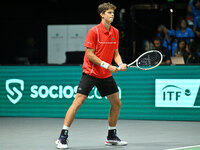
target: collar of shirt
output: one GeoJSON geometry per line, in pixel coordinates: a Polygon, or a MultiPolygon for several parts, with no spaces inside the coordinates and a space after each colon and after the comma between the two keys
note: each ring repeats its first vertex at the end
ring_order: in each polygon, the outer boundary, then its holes
{"type": "Polygon", "coordinates": [[[104,33],[105,34],[110,35],[108,36],[112,35],[112,25],[110,25],[110,30],[108,32],[107,30],[101,21],[100,26],[100,27],[104,33]]]}

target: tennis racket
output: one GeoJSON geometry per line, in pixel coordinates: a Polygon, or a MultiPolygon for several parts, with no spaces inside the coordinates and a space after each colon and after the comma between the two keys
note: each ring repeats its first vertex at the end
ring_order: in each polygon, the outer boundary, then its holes
{"type": "Polygon", "coordinates": [[[126,66],[129,68],[134,67],[134,68],[138,68],[142,70],[148,70],[153,69],[160,65],[162,61],[163,57],[161,53],[157,50],[152,50],[148,51],[140,55],[136,60],[126,66]]]}

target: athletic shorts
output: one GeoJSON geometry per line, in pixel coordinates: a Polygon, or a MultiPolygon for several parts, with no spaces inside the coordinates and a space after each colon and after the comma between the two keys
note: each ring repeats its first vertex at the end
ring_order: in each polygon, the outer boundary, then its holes
{"type": "Polygon", "coordinates": [[[77,91],[77,93],[84,94],[82,95],[86,95],[88,96],[93,87],[96,86],[99,92],[102,97],[118,92],[118,88],[116,83],[113,77],[112,76],[104,79],[97,78],[86,74],[86,73],[83,72],[82,77],[79,84],[77,91]]]}

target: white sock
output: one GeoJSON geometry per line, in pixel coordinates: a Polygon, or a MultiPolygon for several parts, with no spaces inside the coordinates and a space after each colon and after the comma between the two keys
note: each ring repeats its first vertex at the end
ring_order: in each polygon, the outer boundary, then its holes
{"type": "Polygon", "coordinates": [[[65,130],[69,130],[70,127],[69,127],[65,125],[64,124],[62,129],[65,130]]]}
{"type": "Polygon", "coordinates": [[[113,127],[109,126],[108,125],[108,130],[112,130],[116,129],[116,126],[113,127]]]}

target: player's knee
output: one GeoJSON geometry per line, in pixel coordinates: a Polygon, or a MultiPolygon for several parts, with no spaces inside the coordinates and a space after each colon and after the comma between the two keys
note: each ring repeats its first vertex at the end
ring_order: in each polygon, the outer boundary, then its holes
{"type": "Polygon", "coordinates": [[[121,102],[120,99],[117,103],[118,107],[121,108],[121,102]]]}
{"type": "Polygon", "coordinates": [[[73,104],[77,110],[79,109],[84,102],[85,99],[83,97],[79,96],[77,96],[73,102],[73,104]]]}
{"type": "Polygon", "coordinates": [[[114,103],[114,107],[117,109],[120,109],[121,107],[121,101],[119,100],[114,103]]]}
{"type": "Polygon", "coordinates": [[[72,109],[76,112],[77,112],[83,103],[76,101],[74,101],[72,105],[72,107],[75,109],[72,109]]]}
{"type": "Polygon", "coordinates": [[[74,100],[73,104],[78,110],[80,108],[83,103],[82,101],[74,100]]]}

